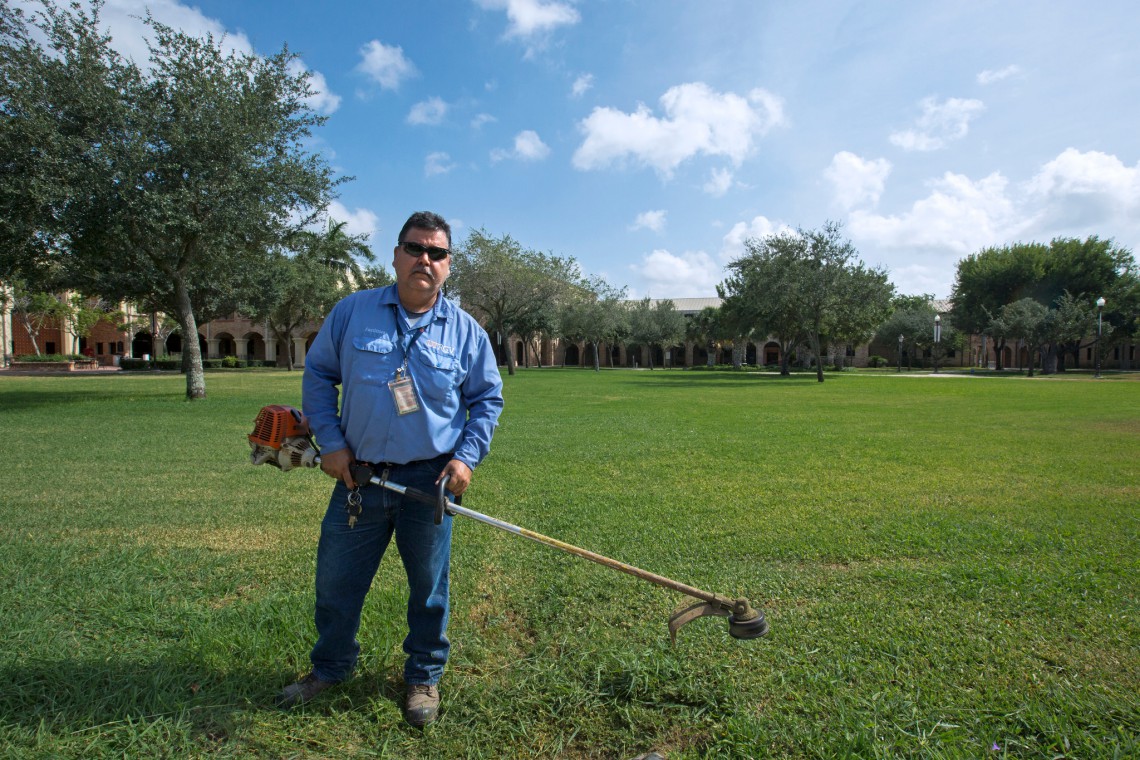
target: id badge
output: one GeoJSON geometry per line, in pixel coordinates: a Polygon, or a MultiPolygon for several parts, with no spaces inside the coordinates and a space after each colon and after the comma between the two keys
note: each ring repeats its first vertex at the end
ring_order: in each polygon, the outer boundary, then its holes
{"type": "Polygon", "coordinates": [[[411,377],[398,372],[396,378],[388,383],[398,414],[403,415],[416,412],[420,410],[414,384],[411,377]]]}

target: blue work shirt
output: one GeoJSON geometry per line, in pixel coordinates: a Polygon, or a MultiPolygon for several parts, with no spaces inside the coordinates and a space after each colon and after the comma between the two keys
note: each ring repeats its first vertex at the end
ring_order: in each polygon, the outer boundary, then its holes
{"type": "Polygon", "coordinates": [[[440,294],[432,310],[409,326],[394,284],[385,288],[359,291],[344,298],[330,312],[306,356],[302,390],[302,406],[319,446],[330,453],[347,447],[359,461],[402,463],[451,454],[474,470],[486,455],[503,406],[502,383],[487,333],[471,316],[440,294]],[[399,415],[389,385],[406,361],[407,373],[413,379],[420,410],[399,415]],[[338,385],[341,399],[338,414],[338,385]]]}

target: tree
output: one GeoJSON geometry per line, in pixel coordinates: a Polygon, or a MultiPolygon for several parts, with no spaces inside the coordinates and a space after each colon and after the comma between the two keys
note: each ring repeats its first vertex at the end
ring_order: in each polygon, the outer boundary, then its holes
{"type": "Polygon", "coordinates": [[[375,261],[375,256],[367,243],[368,236],[364,234],[350,235],[345,231],[348,222],[338,222],[329,217],[325,231],[319,233],[311,230],[302,230],[293,246],[306,249],[311,257],[336,272],[342,278],[351,282],[354,288],[358,289],[366,280],[365,270],[361,267],[357,257],[370,263],[375,261]]]}
{"type": "Polygon", "coordinates": [[[78,353],[78,345],[80,340],[89,337],[96,326],[104,322],[113,322],[113,314],[102,299],[87,297],[78,293],[70,295],[63,304],[66,314],[65,322],[68,326],[68,331],[73,340],[74,353],[78,353]]]}
{"type": "Polygon", "coordinates": [[[52,293],[30,290],[23,281],[16,281],[11,284],[12,290],[11,300],[13,312],[25,329],[32,344],[35,355],[40,356],[39,337],[42,330],[49,322],[60,322],[67,316],[67,309],[64,303],[52,293]]]}
{"type": "Polygon", "coordinates": [[[561,332],[571,340],[588,342],[592,348],[594,370],[600,371],[599,345],[603,342],[612,345],[628,330],[628,313],[623,304],[626,291],[612,286],[602,278],[597,277],[588,281],[578,297],[566,305],[561,315],[561,332]]]}
{"type": "Polygon", "coordinates": [[[720,317],[720,309],[710,306],[704,308],[688,321],[686,327],[686,339],[704,345],[707,357],[706,362],[707,366],[711,368],[715,365],[716,355],[723,341],[732,338],[726,335],[720,317]]]}
{"type": "Polygon", "coordinates": [[[263,277],[263,286],[244,308],[254,320],[264,320],[286,352],[286,365],[289,370],[294,369],[296,359],[293,341],[297,328],[323,318],[337,301],[346,294],[347,286],[338,270],[330,267],[318,252],[310,249],[291,255],[280,252],[272,257],[263,277]]]}
{"type": "Polygon", "coordinates": [[[286,49],[268,58],[225,51],[214,37],[193,38],[147,17],[151,65],[144,71],[116,55],[98,31],[98,2],[91,16],[76,7],[63,11],[48,3],[37,24],[47,47],[17,29],[3,39],[4,92],[0,95],[5,117],[0,159],[7,166],[26,167],[35,177],[22,184],[0,183],[0,216],[28,209],[33,222],[5,229],[3,235],[17,244],[0,269],[28,269],[58,260],[72,288],[111,299],[155,302],[177,319],[184,341],[188,398],[205,397],[205,384],[196,326],[203,315],[230,310],[258,286],[274,250],[327,206],[335,183],[323,158],[305,151],[303,143],[323,120],[305,104],[312,92],[306,72],[295,70],[295,56],[286,49]],[[32,127],[11,127],[26,120],[32,127]]]}
{"type": "Polygon", "coordinates": [[[817,381],[823,382],[823,348],[833,341],[861,342],[871,335],[888,313],[893,289],[884,270],[865,267],[852,244],[841,236],[841,226],[833,221],[816,230],[799,230],[748,241],[746,255],[728,265],[732,274],[718,289],[725,303],[756,327],[757,332],[775,335],[781,343],[783,357],[782,374],[787,374],[787,355],[798,342],[804,342],[817,361],[817,381]]]}
{"type": "MultiPolygon", "coordinates": [[[[960,261],[952,294],[954,322],[966,332],[983,333],[991,326],[1004,324],[994,318],[1004,306],[1025,298],[1032,298],[1049,309],[1059,308],[1065,293],[1077,303],[1092,305],[1098,297],[1127,291],[1136,281],[1136,266],[1131,252],[1097,236],[1089,236],[1083,240],[1072,238],[1055,238],[1047,245],[1040,243],[1022,243],[985,249],[960,261]]],[[[1059,353],[1079,351],[1079,339],[1047,342],[1042,371],[1049,374],[1057,369],[1059,353]]],[[[1004,340],[995,337],[993,342],[997,368],[1002,369],[1004,340]]],[[[1066,319],[1077,316],[1070,309],[1069,314],[1054,315],[1066,319]]],[[[1127,321],[1126,315],[1112,314],[1116,321],[1127,321]]]]}
{"type": "Polygon", "coordinates": [[[1002,327],[1001,331],[1004,336],[1024,341],[1029,355],[1028,377],[1033,377],[1034,372],[1035,354],[1042,353],[1051,327],[1050,310],[1033,298],[1023,298],[1002,307],[998,318],[1002,327]]]}
{"type": "Polygon", "coordinates": [[[358,289],[368,289],[381,288],[395,283],[394,277],[381,265],[374,264],[363,269],[361,279],[358,284],[358,289]]]}
{"type": "MultiPolygon", "coordinates": [[[[534,330],[534,324],[542,322],[552,304],[562,304],[581,284],[582,279],[576,260],[525,249],[508,235],[495,239],[481,229],[471,231],[466,241],[453,249],[452,273],[447,288],[456,291],[464,308],[481,319],[489,333],[495,331],[502,337],[534,330]]],[[[509,349],[505,356],[509,375],[515,375],[515,357],[509,349]]]]}
{"type": "Polygon", "coordinates": [[[936,312],[931,301],[914,301],[911,296],[895,300],[896,307],[879,328],[875,336],[875,342],[891,345],[899,345],[898,336],[903,336],[900,349],[908,348],[908,370],[912,364],[914,355],[918,352],[921,342],[929,329],[932,329],[936,312]]]}
{"type": "Polygon", "coordinates": [[[802,256],[806,246],[803,237],[791,232],[785,232],[759,239],[746,240],[746,254],[728,265],[730,277],[717,286],[718,295],[723,299],[722,309],[731,309],[737,317],[732,321],[752,325],[757,333],[774,337],[780,345],[781,352],[780,374],[787,377],[790,373],[789,363],[791,352],[803,340],[805,319],[795,280],[795,263],[802,256]]]}
{"type": "Polygon", "coordinates": [[[653,370],[653,348],[657,347],[662,349],[682,339],[685,332],[684,318],[676,309],[675,303],[668,299],[653,301],[648,297],[629,305],[629,337],[635,343],[647,346],[649,350],[649,369],[653,370]]]}

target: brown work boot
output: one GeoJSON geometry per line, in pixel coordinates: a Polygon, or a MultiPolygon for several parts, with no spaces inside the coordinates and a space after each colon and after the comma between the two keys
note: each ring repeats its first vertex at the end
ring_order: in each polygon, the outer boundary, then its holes
{"type": "Polygon", "coordinates": [[[278,694],[275,701],[278,707],[285,708],[292,708],[307,703],[320,693],[335,684],[331,682],[319,679],[313,671],[300,680],[285,687],[278,694]]]}
{"type": "Polygon", "coordinates": [[[440,699],[439,689],[434,685],[428,684],[412,684],[407,686],[407,693],[404,714],[405,720],[411,725],[417,727],[423,727],[437,718],[440,699]]]}

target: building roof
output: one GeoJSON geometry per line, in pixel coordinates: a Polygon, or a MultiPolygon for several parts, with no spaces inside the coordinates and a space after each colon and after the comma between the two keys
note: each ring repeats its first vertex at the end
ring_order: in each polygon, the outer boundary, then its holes
{"type": "Polygon", "coordinates": [[[676,311],[686,314],[695,314],[707,307],[712,307],[716,308],[720,307],[722,303],[722,299],[718,297],[708,297],[704,298],[684,298],[662,299],[650,299],[650,305],[655,306],[660,302],[666,300],[670,300],[675,304],[676,311]]]}

